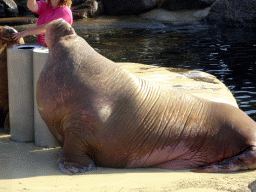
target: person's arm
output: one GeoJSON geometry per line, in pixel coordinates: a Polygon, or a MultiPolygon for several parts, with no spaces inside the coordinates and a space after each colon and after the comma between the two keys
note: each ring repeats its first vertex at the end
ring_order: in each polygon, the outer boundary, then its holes
{"type": "Polygon", "coordinates": [[[17,40],[15,41],[19,40],[19,39],[29,35],[35,35],[42,34],[46,32],[46,25],[48,24],[42,24],[44,25],[40,25],[30,29],[16,33],[14,33],[12,37],[13,37],[13,39],[17,40]]]}
{"type": "Polygon", "coordinates": [[[27,3],[27,5],[28,9],[29,9],[33,12],[37,12],[38,10],[38,6],[36,0],[28,0],[27,3]]]}

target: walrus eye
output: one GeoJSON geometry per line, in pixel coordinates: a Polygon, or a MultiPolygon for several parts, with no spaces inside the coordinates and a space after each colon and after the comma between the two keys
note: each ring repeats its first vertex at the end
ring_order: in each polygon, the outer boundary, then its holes
{"type": "Polygon", "coordinates": [[[68,28],[70,29],[66,29],[67,33],[70,34],[72,33],[72,27],[68,28]]]}

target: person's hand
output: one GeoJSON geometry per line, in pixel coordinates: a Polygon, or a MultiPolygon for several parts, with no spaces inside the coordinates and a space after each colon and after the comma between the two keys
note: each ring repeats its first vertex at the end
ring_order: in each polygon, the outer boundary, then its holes
{"type": "Polygon", "coordinates": [[[12,35],[12,38],[17,41],[21,38],[25,37],[26,35],[24,31],[21,32],[15,33],[12,35]]]}

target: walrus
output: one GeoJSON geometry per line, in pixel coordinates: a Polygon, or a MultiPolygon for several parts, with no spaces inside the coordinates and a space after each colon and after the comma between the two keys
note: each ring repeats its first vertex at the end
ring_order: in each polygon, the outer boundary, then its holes
{"type": "Polygon", "coordinates": [[[38,79],[36,94],[39,112],[51,132],[63,148],[62,153],[58,161],[57,165],[62,173],[73,174],[94,170],[97,166],[122,168],[153,167],[171,169],[190,169],[197,172],[235,171],[255,168],[256,164],[255,143],[256,123],[241,110],[228,104],[213,102],[179,91],[174,88],[169,88],[137,78],[119,65],[96,52],[84,39],[78,36],[73,28],[65,20],[59,19],[48,24],[46,32],[46,43],[49,49],[48,59],[38,79]]]}
{"type": "Polygon", "coordinates": [[[17,32],[14,28],[7,26],[0,26],[0,127],[5,127],[6,132],[7,131],[9,130],[9,117],[8,113],[9,109],[8,102],[8,88],[7,69],[7,47],[16,44],[24,44],[24,39],[22,38],[17,41],[12,38],[12,34],[17,32]]]}

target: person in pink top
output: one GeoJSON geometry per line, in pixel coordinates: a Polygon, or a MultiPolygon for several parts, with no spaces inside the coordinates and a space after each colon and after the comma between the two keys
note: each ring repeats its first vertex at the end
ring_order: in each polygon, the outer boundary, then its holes
{"type": "Polygon", "coordinates": [[[44,1],[28,0],[27,3],[27,7],[33,12],[39,15],[39,18],[36,27],[23,31],[13,34],[13,39],[17,40],[28,35],[38,35],[38,43],[46,46],[45,41],[45,35],[46,25],[52,21],[57,19],[62,18],[67,21],[71,26],[73,22],[73,17],[72,12],[70,9],[72,2],[71,0],[48,0],[44,1]]]}

